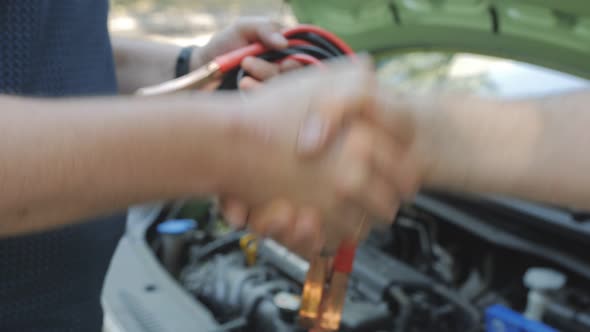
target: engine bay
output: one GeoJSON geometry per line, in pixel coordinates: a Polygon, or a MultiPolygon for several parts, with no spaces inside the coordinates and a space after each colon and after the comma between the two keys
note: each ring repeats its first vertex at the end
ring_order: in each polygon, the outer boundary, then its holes
{"type": "MultiPolygon", "coordinates": [[[[510,331],[590,331],[590,258],[584,257],[588,248],[587,241],[575,241],[565,237],[561,239],[550,232],[524,227],[518,215],[508,219],[506,214],[457,201],[424,197],[401,209],[391,227],[375,230],[358,249],[348,288],[347,299],[342,316],[341,331],[385,332],[510,331]],[[522,320],[525,325],[520,329],[509,329],[516,320],[522,320]]],[[[237,332],[306,331],[297,324],[302,287],[309,263],[271,239],[257,239],[247,231],[233,231],[226,227],[212,202],[182,202],[171,208],[163,222],[154,225],[148,235],[148,242],[164,266],[193,298],[207,307],[222,327],[217,331],[237,332]],[[169,221],[185,224],[170,231],[169,221]]]]}

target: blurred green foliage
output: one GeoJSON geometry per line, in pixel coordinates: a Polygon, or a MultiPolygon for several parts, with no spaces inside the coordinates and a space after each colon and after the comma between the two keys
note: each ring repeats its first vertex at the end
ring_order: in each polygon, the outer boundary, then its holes
{"type": "Polygon", "coordinates": [[[120,22],[124,20],[133,24],[131,28],[118,29],[116,24],[112,26],[116,32],[138,37],[147,35],[173,38],[182,36],[187,37],[214,33],[230,24],[241,16],[264,16],[283,21],[293,19],[284,0],[111,0],[111,21],[120,22]]]}
{"type": "Polygon", "coordinates": [[[190,9],[193,11],[212,11],[216,12],[225,11],[243,11],[248,12],[250,8],[257,10],[266,8],[271,9],[282,5],[282,0],[226,0],[111,0],[113,10],[138,11],[163,10],[172,8],[179,9],[190,9]]]}

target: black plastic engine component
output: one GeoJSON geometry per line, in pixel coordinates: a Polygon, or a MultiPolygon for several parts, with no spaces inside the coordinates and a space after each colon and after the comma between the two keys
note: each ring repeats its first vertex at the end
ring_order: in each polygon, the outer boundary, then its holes
{"type": "Polygon", "coordinates": [[[283,320],[279,309],[273,300],[273,296],[280,292],[299,293],[300,291],[295,284],[280,277],[265,267],[250,268],[245,266],[243,254],[239,251],[225,255],[219,254],[214,256],[209,260],[200,265],[187,268],[181,275],[181,280],[189,291],[195,294],[197,298],[209,308],[222,324],[244,316],[248,321],[250,330],[263,332],[268,331],[301,331],[291,322],[283,320]]]}
{"type": "MultiPolygon", "coordinates": [[[[543,260],[517,246],[525,242],[540,247],[537,243],[518,234],[505,231],[500,224],[484,223],[484,215],[473,216],[460,209],[440,202],[434,198],[425,199],[419,197],[415,204],[402,210],[392,229],[375,232],[358,248],[342,317],[341,332],[479,332],[484,330],[483,314],[489,306],[500,304],[519,312],[524,311],[527,299],[527,290],[522,283],[522,275],[530,264],[544,266],[555,257],[547,257],[543,260]],[[504,241],[518,239],[505,246],[504,241]]],[[[298,332],[303,330],[297,326],[299,297],[309,263],[273,240],[263,239],[258,242],[257,260],[254,265],[248,265],[239,243],[245,232],[233,232],[225,235],[211,233],[201,241],[194,241],[188,252],[189,261],[180,275],[180,282],[200,303],[205,305],[222,327],[218,332],[268,332],[273,331],[298,332]]],[[[567,288],[556,293],[544,316],[544,323],[564,331],[590,331],[590,293],[584,292],[586,281],[581,273],[570,281],[567,288]]],[[[553,266],[566,272],[570,261],[564,260],[562,266],[553,266]]],[[[575,272],[587,269],[587,265],[576,267],[575,272]]]]}
{"type": "Polygon", "coordinates": [[[377,304],[366,302],[357,302],[348,300],[345,305],[342,316],[341,327],[341,331],[345,332],[368,331],[386,331],[391,330],[393,323],[391,310],[389,308],[385,303],[377,304]]]}
{"type": "MultiPolygon", "coordinates": [[[[262,241],[259,257],[260,264],[255,267],[246,267],[242,251],[227,252],[233,244],[235,249],[240,233],[236,233],[193,250],[192,260],[198,259],[202,262],[188,266],[181,275],[181,281],[189,291],[195,295],[199,301],[206,305],[220,322],[226,324],[242,317],[246,318],[247,324],[246,331],[280,331],[291,332],[304,331],[296,325],[297,309],[277,302],[277,296],[284,294],[300,294],[301,290],[299,278],[304,278],[308,264],[303,260],[272,240],[262,241]]],[[[363,300],[348,301],[344,309],[341,330],[350,332],[363,331],[379,331],[391,329],[393,323],[388,305],[381,300],[374,302],[363,300]]]]}
{"type": "Polygon", "coordinates": [[[382,301],[389,289],[393,285],[421,285],[425,287],[432,283],[432,280],[404,263],[393,259],[377,249],[367,245],[362,245],[357,250],[352,276],[354,280],[358,280],[357,288],[372,301],[382,301]]]}
{"type": "Polygon", "coordinates": [[[586,312],[580,312],[558,303],[549,303],[545,315],[546,321],[552,325],[564,331],[579,332],[585,332],[590,331],[590,313],[586,312]]]}
{"type": "MultiPolygon", "coordinates": [[[[236,232],[191,250],[191,264],[181,273],[181,283],[211,310],[220,323],[225,324],[243,317],[247,323],[245,328],[235,330],[264,332],[269,331],[302,331],[296,324],[297,304],[295,298],[301,291],[301,287],[308,266],[307,262],[272,240],[263,240],[259,245],[260,249],[256,266],[250,267],[245,264],[245,258],[238,245],[239,239],[244,233],[236,232]],[[279,295],[283,297],[283,301],[276,302],[279,295]]],[[[437,315],[450,321],[444,331],[474,331],[481,321],[480,313],[457,293],[406,264],[386,254],[369,243],[359,247],[351,280],[346,304],[342,316],[341,331],[351,332],[390,331],[394,329],[394,311],[413,312],[412,319],[418,318],[418,322],[407,321],[401,326],[431,326],[434,322],[430,316],[437,315]],[[390,295],[392,287],[399,287],[421,296],[415,297],[412,304],[397,303],[390,295]],[[428,299],[437,299],[444,304],[444,310],[440,311],[430,305],[428,299]]]]}

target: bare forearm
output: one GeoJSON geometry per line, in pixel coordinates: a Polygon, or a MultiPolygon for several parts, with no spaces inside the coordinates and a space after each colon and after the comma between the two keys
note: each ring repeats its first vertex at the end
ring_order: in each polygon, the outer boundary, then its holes
{"type": "Polygon", "coordinates": [[[130,94],[142,87],[159,83],[174,78],[175,63],[180,47],[170,44],[159,43],[146,40],[123,38],[117,37],[112,40],[118,82],[120,92],[124,94],[130,94]]]}
{"type": "MultiPolygon", "coordinates": [[[[145,40],[116,37],[112,40],[115,59],[118,83],[120,92],[124,94],[130,94],[142,87],[148,86],[163,82],[174,78],[176,62],[181,48],[176,45],[145,40]]],[[[195,49],[192,54],[190,64],[191,70],[199,67],[205,59],[201,59],[200,49],[195,49]]]]}
{"type": "Polygon", "coordinates": [[[440,108],[422,121],[423,132],[430,132],[425,135],[431,143],[424,153],[431,162],[424,181],[427,186],[474,192],[489,192],[513,195],[536,200],[585,208],[590,208],[590,154],[587,149],[590,144],[590,132],[586,129],[590,122],[588,107],[590,103],[590,92],[581,92],[575,94],[525,101],[503,102],[473,98],[461,99],[444,99],[440,108]]]}
{"type": "Polygon", "coordinates": [[[52,101],[0,97],[0,218],[0,236],[47,228],[89,216],[111,211],[139,202],[220,191],[220,179],[227,178],[229,164],[221,153],[231,140],[227,118],[238,106],[229,98],[206,97],[195,98],[175,97],[138,99],[118,98],[52,101]],[[210,148],[214,142],[219,149],[210,148]]]}

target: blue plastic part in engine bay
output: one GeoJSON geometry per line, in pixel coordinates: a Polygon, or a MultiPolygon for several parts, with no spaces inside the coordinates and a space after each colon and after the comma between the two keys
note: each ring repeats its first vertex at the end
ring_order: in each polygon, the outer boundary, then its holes
{"type": "Polygon", "coordinates": [[[527,319],[519,313],[501,305],[492,305],[486,309],[485,321],[486,325],[486,332],[557,332],[559,331],[540,322],[527,319]]]}

